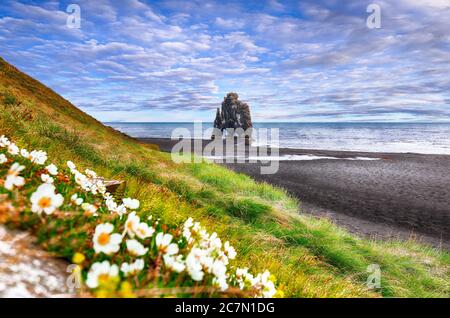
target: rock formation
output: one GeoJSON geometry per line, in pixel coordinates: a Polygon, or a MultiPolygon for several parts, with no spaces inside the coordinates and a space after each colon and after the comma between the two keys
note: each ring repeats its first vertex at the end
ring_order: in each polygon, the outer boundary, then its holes
{"type": "Polygon", "coordinates": [[[217,109],[216,117],[214,123],[214,128],[220,129],[222,131],[228,128],[242,128],[246,130],[253,127],[251,119],[250,110],[248,104],[238,100],[238,93],[229,92],[222,103],[221,109],[217,109]]]}

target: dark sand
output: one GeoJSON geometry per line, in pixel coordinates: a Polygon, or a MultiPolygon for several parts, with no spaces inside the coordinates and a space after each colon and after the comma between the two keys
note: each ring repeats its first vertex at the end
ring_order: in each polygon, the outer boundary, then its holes
{"type": "MultiPolygon", "coordinates": [[[[321,217],[328,217],[336,223],[359,235],[381,239],[392,238],[407,239],[411,237],[430,244],[450,250],[450,155],[437,155],[351,152],[312,150],[280,149],[280,155],[303,155],[307,154],[342,158],[357,157],[369,157],[382,159],[374,161],[324,159],[305,161],[281,161],[277,174],[265,175],[260,174],[260,163],[241,163],[223,164],[231,169],[248,175],[257,180],[261,180],[284,188],[302,201],[301,212],[321,217]]],[[[147,143],[158,144],[163,151],[169,151],[176,142],[169,139],[146,138],[140,140],[147,143]]]]}

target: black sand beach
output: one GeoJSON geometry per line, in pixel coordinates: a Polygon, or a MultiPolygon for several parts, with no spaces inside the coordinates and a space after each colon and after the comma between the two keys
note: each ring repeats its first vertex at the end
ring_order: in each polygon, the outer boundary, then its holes
{"type": "MultiPolygon", "coordinates": [[[[411,237],[430,244],[450,250],[450,155],[437,155],[353,152],[291,149],[280,149],[280,155],[311,155],[344,158],[367,157],[380,159],[371,161],[365,160],[325,159],[301,161],[280,161],[277,174],[261,175],[260,170],[260,163],[233,163],[224,165],[238,172],[244,173],[258,180],[264,181],[285,188],[302,202],[301,213],[306,213],[321,217],[325,216],[356,234],[379,239],[392,238],[407,239],[411,237]]],[[[145,138],[140,141],[158,145],[164,151],[170,151],[176,142],[169,139],[145,138]]]]}

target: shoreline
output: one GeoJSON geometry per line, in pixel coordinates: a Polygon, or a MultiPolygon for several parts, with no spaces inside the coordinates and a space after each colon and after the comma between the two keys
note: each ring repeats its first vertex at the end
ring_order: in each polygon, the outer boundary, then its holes
{"type": "MultiPolygon", "coordinates": [[[[271,175],[260,175],[260,163],[220,163],[224,166],[239,173],[243,173],[259,181],[264,181],[283,188],[300,201],[301,213],[326,218],[345,228],[350,232],[361,236],[377,239],[386,239],[390,238],[406,240],[410,238],[450,251],[450,175],[444,172],[450,170],[450,155],[441,155],[406,153],[385,153],[279,148],[279,156],[294,155],[309,155],[321,157],[335,157],[336,159],[324,159],[280,161],[278,173],[271,175]],[[342,160],[357,157],[373,158],[378,160],[342,160]]],[[[158,145],[162,151],[169,152],[178,141],[165,138],[138,138],[142,143],[158,145]]],[[[204,146],[209,141],[202,141],[204,146]]]]}
{"type": "MultiPolygon", "coordinates": [[[[427,157],[435,159],[435,157],[441,159],[450,160],[450,154],[421,153],[415,152],[386,152],[364,151],[338,150],[318,149],[304,148],[278,147],[272,149],[278,149],[281,156],[282,155],[297,155],[310,154],[316,156],[330,156],[344,159],[350,157],[362,157],[386,159],[391,159],[395,157],[403,157],[410,158],[414,157],[419,158],[423,158],[427,157]]],[[[166,152],[170,152],[172,148],[178,141],[163,137],[130,137],[146,144],[154,144],[159,146],[162,151],[166,152]]],[[[203,147],[211,141],[210,139],[189,139],[192,141],[197,140],[197,141],[201,140],[203,147]]],[[[253,146],[253,148],[258,148],[262,146],[253,146]]],[[[270,149],[272,148],[268,147],[266,148],[270,149]]]]}

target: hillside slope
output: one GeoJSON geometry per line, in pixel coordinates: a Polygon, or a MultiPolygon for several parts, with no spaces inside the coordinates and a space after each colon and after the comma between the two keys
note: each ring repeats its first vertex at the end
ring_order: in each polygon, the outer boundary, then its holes
{"type": "MultiPolygon", "coordinates": [[[[143,208],[160,217],[162,221],[171,224],[181,224],[190,216],[202,222],[205,227],[231,242],[238,251],[237,264],[259,271],[268,268],[277,279],[281,290],[289,297],[367,297],[388,296],[411,297],[449,297],[449,257],[447,253],[411,242],[373,242],[355,237],[327,221],[298,215],[298,203],[283,191],[210,163],[192,164],[176,164],[171,161],[170,155],[154,149],[103,125],[39,82],[21,72],[0,58],[0,133],[9,137],[22,147],[45,150],[59,164],[64,164],[69,159],[86,168],[92,168],[105,177],[126,181],[125,195],[139,199],[143,208]],[[370,264],[377,264],[381,267],[382,280],[381,289],[368,290],[365,284],[368,274],[367,269],[370,264]]],[[[71,258],[73,251],[69,247],[55,251],[63,257],[71,258]]]]}

